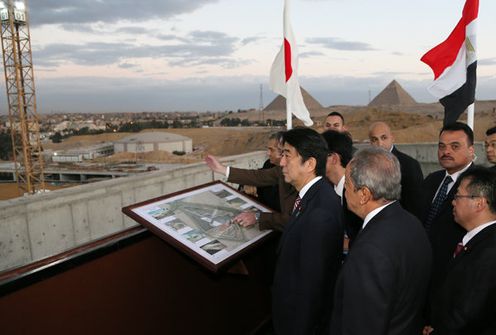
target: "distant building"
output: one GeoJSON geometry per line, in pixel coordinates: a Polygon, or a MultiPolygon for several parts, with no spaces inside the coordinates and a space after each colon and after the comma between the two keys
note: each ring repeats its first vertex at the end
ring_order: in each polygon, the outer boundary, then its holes
{"type": "Polygon", "coordinates": [[[165,132],[141,132],[143,133],[134,134],[121,139],[121,140],[114,142],[114,148],[115,152],[146,152],[162,150],[161,151],[173,152],[175,151],[188,153],[192,152],[192,139],[184,136],[165,132]]]}
{"type": "Polygon", "coordinates": [[[106,123],[99,120],[95,121],[65,121],[61,122],[55,126],[54,126],[53,130],[56,132],[62,132],[68,130],[80,130],[84,128],[88,128],[88,130],[104,130],[106,129],[105,124],[106,123]]]}
{"type": "Polygon", "coordinates": [[[103,144],[96,145],[81,149],[73,150],[57,151],[53,153],[51,158],[53,162],[65,162],[78,163],[84,160],[89,160],[100,157],[108,156],[114,154],[114,147],[113,143],[101,143],[103,144]]]}

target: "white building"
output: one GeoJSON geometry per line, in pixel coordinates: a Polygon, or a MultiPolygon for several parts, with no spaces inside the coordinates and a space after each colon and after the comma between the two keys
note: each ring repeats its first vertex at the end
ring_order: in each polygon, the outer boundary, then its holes
{"type": "Polygon", "coordinates": [[[162,150],[163,151],[172,152],[176,151],[181,152],[188,153],[192,152],[192,139],[184,136],[165,132],[141,132],[143,133],[134,134],[121,139],[121,140],[114,142],[114,152],[146,152],[162,150]]]}
{"type": "Polygon", "coordinates": [[[57,151],[52,154],[52,162],[70,162],[72,163],[81,162],[84,160],[88,160],[100,157],[112,155],[114,152],[114,147],[112,143],[104,143],[76,150],[57,151]]]}

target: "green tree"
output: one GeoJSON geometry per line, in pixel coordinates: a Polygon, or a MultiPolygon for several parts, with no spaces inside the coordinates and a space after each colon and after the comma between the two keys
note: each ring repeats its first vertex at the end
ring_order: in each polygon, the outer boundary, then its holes
{"type": "Polygon", "coordinates": [[[49,137],[52,141],[54,143],[58,143],[62,142],[63,137],[60,132],[56,132],[56,133],[49,137]]]}
{"type": "Polygon", "coordinates": [[[174,120],[173,125],[172,124],[173,128],[183,128],[183,125],[181,121],[179,120],[174,120]]]}
{"type": "Polygon", "coordinates": [[[12,156],[12,145],[11,136],[9,132],[0,132],[0,159],[5,160],[10,160],[12,156]]]}

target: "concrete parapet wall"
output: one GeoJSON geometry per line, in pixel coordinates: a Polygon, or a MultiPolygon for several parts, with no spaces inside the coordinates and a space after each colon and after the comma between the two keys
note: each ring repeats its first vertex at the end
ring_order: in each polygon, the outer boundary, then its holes
{"type": "MultiPolygon", "coordinates": [[[[174,168],[164,171],[157,171],[54,191],[44,194],[4,201],[0,201],[0,271],[24,265],[59,253],[135,225],[136,223],[121,213],[121,207],[202,184],[218,179],[225,181],[223,176],[213,174],[203,162],[174,168]]],[[[427,143],[423,144],[397,144],[398,149],[420,161],[425,176],[429,173],[439,169],[437,157],[437,143],[427,143]]],[[[231,166],[253,169],[261,167],[265,159],[265,152],[260,151],[241,155],[227,157],[221,160],[231,166]]],[[[487,165],[483,143],[475,143],[477,157],[476,164],[487,165]]],[[[368,144],[356,144],[357,148],[362,148],[368,144]]]]}
{"type": "MultiPolygon", "coordinates": [[[[59,190],[37,195],[0,202],[0,271],[24,265],[48,257],[130,227],[136,225],[134,221],[121,213],[122,207],[209,182],[216,179],[225,180],[221,175],[214,175],[204,163],[196,163],[161,171],[156,171],[125,178],[121,178],[59,190]]],[[[232,166],[252,169],[261,167],[266,158],[264,151],[227,157],[220,160],[232,166]]]]}

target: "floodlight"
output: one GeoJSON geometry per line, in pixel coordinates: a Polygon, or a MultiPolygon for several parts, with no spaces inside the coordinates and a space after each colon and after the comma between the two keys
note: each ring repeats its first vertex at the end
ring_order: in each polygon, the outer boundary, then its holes
{"type": "Polygon", "coordinates": [[[15,22],[21,24],[25,24],[26,20],[26,14],[25,5],[23,1],[15,1],[14,4],[14,16],[15,22]]]}
{"type": "Polygon", "coordinates": [[[4,1],[0,1],[0,20],[3,21],[7,21],[9,17],[7,5],[4,1]]]}
{"type": "Polygon", "coordinates": [[[14,8],[20,11],[25,11],[25,5],[23,1],[15,1],[14,4],[14,8]]]}

